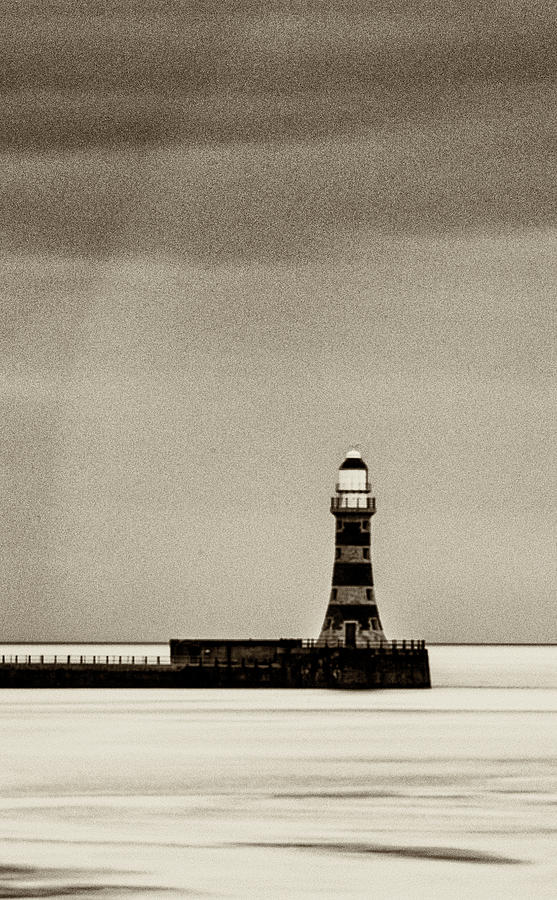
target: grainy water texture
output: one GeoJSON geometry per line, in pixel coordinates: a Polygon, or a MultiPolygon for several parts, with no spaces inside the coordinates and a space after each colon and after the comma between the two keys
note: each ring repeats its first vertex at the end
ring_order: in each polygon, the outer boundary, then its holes
{"type": "MultiPolygon", "coordinates": [[[[557,770],[557,647],[432,647],[430,659],[434,687],[431,691],[145,690],[7,690],[0,692],[1,737],[0,897],[101,897],[352,898],[554,898],[557,894],[557,770]]],[[[167,651],[152,645],[144,651],[150,655],[167,651]]]]}

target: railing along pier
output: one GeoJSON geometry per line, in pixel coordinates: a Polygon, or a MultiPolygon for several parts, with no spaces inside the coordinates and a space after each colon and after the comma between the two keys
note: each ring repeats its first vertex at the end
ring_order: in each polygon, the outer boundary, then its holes
{"type": "Polygon", "coordinates": [[[153,666],[170,665],[170,658],[159,655],[155,656],[135,655],[130,656],[98,654],[90,655],[61,655],[57,654],[50,656],[42,654],[2,654],[0,665],[7,665],[84,666],[153,666]]]}

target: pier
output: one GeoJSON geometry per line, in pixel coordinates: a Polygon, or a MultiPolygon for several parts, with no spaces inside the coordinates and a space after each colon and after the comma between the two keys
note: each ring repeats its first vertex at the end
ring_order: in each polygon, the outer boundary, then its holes
{"type": "Polygon", "coordinates": [[[291,640],[261,641],[170,641],[170,661],[164,663],[160,656],[55,656],[33,655],[3,656],[0,660],[0,687],[7,688],[258,688],[333,688],[356,689],[405,687],[410,688],[426,688],[430,686],[428,658],[424,642],[415,640],[384,642],[368,648],[356,648],[338,643],[333,646],[317,641],[291,640]]]}

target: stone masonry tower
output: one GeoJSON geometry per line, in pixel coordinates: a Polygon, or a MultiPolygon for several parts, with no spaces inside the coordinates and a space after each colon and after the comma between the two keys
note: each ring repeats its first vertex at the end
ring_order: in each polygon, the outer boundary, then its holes
{"type": "Polygon", "coordinates": [[[367,467],[358,450],[350,450],[339,469],[335,495],[331,501],[331,511],[336,521],[335,557],[330,598],[318,643],[342,644],[355,647],[365,647],[378,644],[385,639],[374,595],[373,575],[370,554],[370,521],[376,510],[375,498],[371,497],[367,467]]]}

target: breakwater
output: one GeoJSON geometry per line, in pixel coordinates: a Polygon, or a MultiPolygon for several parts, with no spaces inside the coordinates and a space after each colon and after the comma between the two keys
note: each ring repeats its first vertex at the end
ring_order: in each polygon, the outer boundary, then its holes
{"type": "Polygon", "coordinates": [[[310,641],[294,640],[262,641],[189,641],[172,640],[170,644],[171,664],[160,663],[160,657],[66,657],[24,656],[16,659],[3,656],[0,662],[0,687],[9,688],[318,688],[361,689],[384,688],[430,688],[428,653],[423,641],[385,642],[381,645],[363,649],[341,645],[329,646],[310,641]]]}

